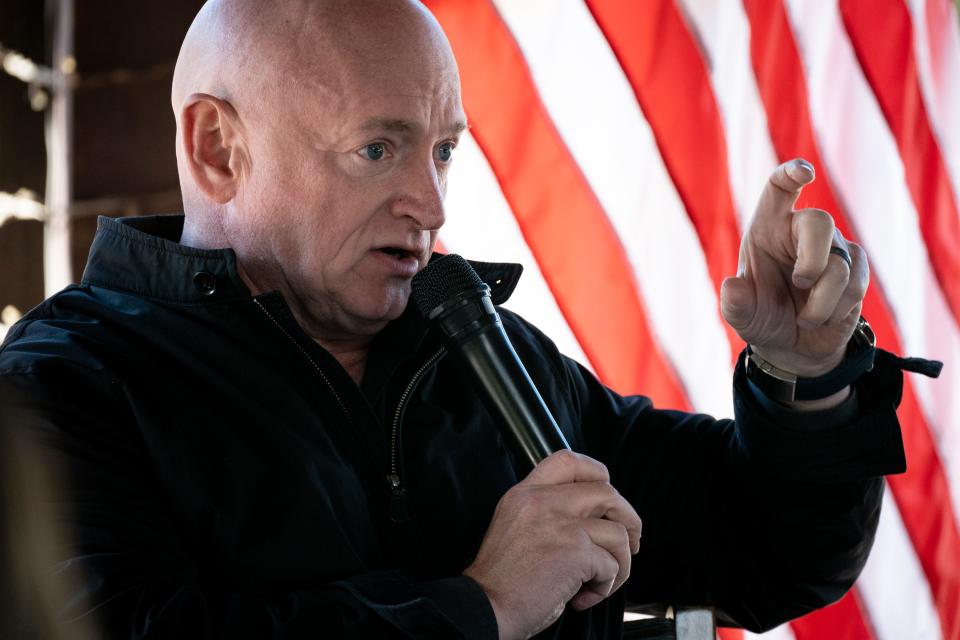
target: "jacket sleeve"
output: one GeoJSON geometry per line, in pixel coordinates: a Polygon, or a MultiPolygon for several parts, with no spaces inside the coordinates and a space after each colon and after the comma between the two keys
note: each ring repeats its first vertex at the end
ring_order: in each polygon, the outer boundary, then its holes
{"type": "Polygon", "coordinates": [[[202,553],[184,537],[144,454],[118,382],[103,372],[85,370],[54,374],[23,371],[0,375],[0,424],[12,429],[39,454],[53,474],[55,516],[62,524],[66,548],[50,549],[49,558],[59,562],[58,574],[70,591],[61,616],[66,620],[93,617],[104,638],[412,638],[497,638],[497,627],[492,609],[480,586],[465,576],[423,582],[395,570],[362,573],[331,583],[265,588],[263,593],[243,592],[206,580],[202,553]]]}
{"type": "Polygon", "coordinates": [[[601,385],[590,373],[571,360],[566,363],[572,395],[578,406],[584,451],[609,465],[613,484],[634,505],[643,522],[642,545],[627,586],[626,600],[634,605],[716,606],[721,620],[759,632],[837,600],[849,589],[865,564],[877,528],[885,475],[905,471],[903,446],[895,410],[901,397],[902,377],[897,358],[879,351],[874,369],[857,383],[853,408],[807,414],[789,411],[771,412],[750,389],[740,362],[734,376],[735,421],[654,408],[647,397],[621,397],[601,385]]]}

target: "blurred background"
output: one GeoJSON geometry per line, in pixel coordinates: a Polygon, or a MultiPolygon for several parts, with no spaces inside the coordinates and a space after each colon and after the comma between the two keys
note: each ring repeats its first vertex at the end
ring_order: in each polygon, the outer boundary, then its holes
{"type": "Polygon", "coordinates": [[[125,2],[117,0],[83,0],[77,3],[36,0],[3,0],[0,4],[0,294],[0,320],[5,325],[81,275],[99,214],[111,216],[180,211],[181,205],[174,154],[174,124],[168,92],[180,42],[203,1],[125,2]]]}
{"type": "MultiPolygon", "coordinates": [[[[832,211],[843,234],[867,248],[873,280],[864,308],[882,347],[900,354],[941,359],[947,364],[939,381],[908,376],[901,408],[909,473],[890,478],[875,550],[856,588],[837,604],[773,631],[763,637],[802,640],[960,640],[960,326],[960,25],[953,0],[427,0],[450,38],[461,69],[465,107],[472,126],[457,151],[447,199],[449,219],[439,237],[444,248],[477,259],[522,262],[526,273],[508,306],[530,319],[610,386],[623,393],[645,393],[660,405],[731,416],[730,374],[742,344],[720,321],[717,292],[723,277],[736,272],[739,237],[749,223],[760,189],[776,164],[801,155],[815,164],[818,176],[799,203],[832,211]]],[[[80,278],[97,217],[180,211],[169,88],[179,44],[201,1],[2,0],[0,18],[0,333],[45,297],[80,278]]]]}

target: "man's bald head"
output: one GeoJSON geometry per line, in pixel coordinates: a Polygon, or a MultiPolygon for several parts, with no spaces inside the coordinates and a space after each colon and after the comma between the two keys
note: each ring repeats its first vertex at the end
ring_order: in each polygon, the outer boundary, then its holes
{"type": "Polygon", "coordinates": [[[232,247],[252,291],[280,290],[304,325],[314,336],[371,336],[405,308],[411,276],[426,263],[444,217],[443,198],[453,151],[466,124],[460,98],[459,76],[449,43],[433,16],[415,0],[210,0],[199,13],[184,40],[174,76],[172,99],[178,127],[177,156],[186,217],[183,242],[195,247],[232,247]]]}
{"type": "Polygon", "coordinates": [[[431,14],[416,0],[278,0],[266,4],[259,0],[208,0],[198,14],[185,37],[176,65],[172,89],[172,106],[177,117],[188,96],[199,91],[227,99],[236,106],[280,95],[288,95],[301,84],[335,84],[358,62],[369,62],[385,56],[414,55],[421,65],[438,56],[450,56],[449,46],[442,31],[431,14]]]}

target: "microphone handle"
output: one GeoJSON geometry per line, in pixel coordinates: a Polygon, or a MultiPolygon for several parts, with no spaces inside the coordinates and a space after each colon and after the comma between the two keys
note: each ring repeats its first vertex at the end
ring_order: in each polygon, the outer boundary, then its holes
{"type": "Polygon", "coordinates": [[[499,418],[514,442],[534,466],[554,452],[570,448],[555,420],[511,344],[498,318],[492,322],[486,322],[466,340],[456,341],[456,345],[468,363],[484,400],[494,416],[499,418]]]}

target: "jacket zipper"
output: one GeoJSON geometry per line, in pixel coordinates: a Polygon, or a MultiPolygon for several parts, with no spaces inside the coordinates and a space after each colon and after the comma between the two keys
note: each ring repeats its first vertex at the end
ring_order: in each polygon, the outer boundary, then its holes
{"type": "MultiPolygon", "coordinates": [[[[404,499],[404,490],[399,472],[398,461],[399,436],[402,417],[408,399],[422,375],[446,352],[446,348],[442,347],[431,356],[415,373],[401,395],[393,420],[391,430],[390,457],[390,472],[387,477],[391,492],[389,504],[389,518],[396,523],[402,523],[408,520],[404,499]]],[[[288,340],[292,342],[317,372],[332,394],[348,420],[352,420],[350,415],[339,394],[322,370],[299,343],[286,331],[258,299],[254,298],[255,303],[288,340]]]]}
{"type": "Polygon", "coordinates": [[[294,339],[262,304],[257,298],[253,298],[254,302],[273,323],[287,339],[292,342],[317,372],[332,394],[348,420],[352,422],[352,418],[343,401],[328,377],[324,374],[322,370],[301,345],[294,339]]]}
{"type": "Polygon", "coordinates": [[[399,472],[398,457],[400,432],[402,417],[409,397],[422,376],[446,351],[446,347],[442,347],[431,356],[415,373],[401,395],[393,420],[391,429],[390,452],[390,472],[387,477],[391,492],[389,504],[389,516],[391,521],[395,523],[402,523],[408,521],[404,495],[404,490],[399,472]]]}

